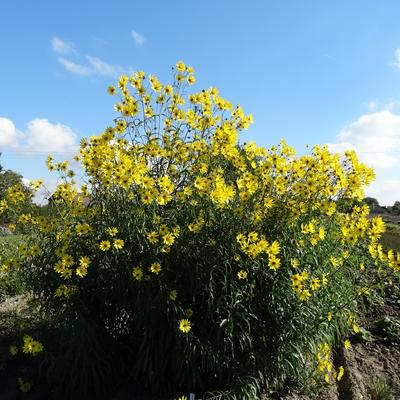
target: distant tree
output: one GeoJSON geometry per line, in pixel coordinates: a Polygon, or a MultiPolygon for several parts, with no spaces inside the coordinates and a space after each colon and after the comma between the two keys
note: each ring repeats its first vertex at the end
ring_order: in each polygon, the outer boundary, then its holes
{"type": "Polygon", "coordinates": [[[392,213],[396,215],[400,215],[400,201],[395,201],[395,202],[392,207],[391,210],[392,213]]]}
{"type": "Polygon", "coordinates": [[[19,184],[23,189],[26,194],[30,194],[30,189],[24,185],[22,178],[22,176],[18,173],[14,171],[10,170],[6,170],[2,169],[0,172],[0,198],[5,198],[7,190],[10,187],[19,184]]]}
{"type": "Polygon", "coordinates": [[[371,211],[372,211],[377,208],[380,207],[378,200],[374,198],[370,197],[367,197],[363,199],[363,202],[368,205],[371,211]]]}
{"type": "MultiPolygon", "coordinates": [[[[6,199],[7,191],[11,186],[19,185],[22,189],[26,196],[26,200],[25,204],[21,205],[24,208],[30,207],[32,204],[32,190],[24,184],[22,176],[18,173],[14,171],[6,169],[0,164],[0,200],[6,199]]],[[[13,216],[7,211],[0,215],[0,223],[4,223],[15,222],[13,216]]]]}

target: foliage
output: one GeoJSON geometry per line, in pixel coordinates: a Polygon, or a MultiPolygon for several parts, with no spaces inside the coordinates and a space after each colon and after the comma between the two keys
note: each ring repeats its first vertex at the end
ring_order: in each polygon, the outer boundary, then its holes
{"type": "MultiPolygon", "coordinates": [[[[59,389],[58,398],[104,397],[116,375],[129,376],[159,393],[208,392],[215,398],[255,398],[264,388],[279,388],[289,381],[299,385],[332,380],[331,349],[350,330],[357,332],[357,301],[370,293],[363,271],[370,270],[382,279],[400,266],[400,254],[384,251],[379,241],[385,226],[380,217],[368,219],[369,208],[361,203],[364,188],[374,177],[373,171],[358,161],[354,151],[347,151],[343,158],[329,152],[326,146],[316,146],[308,155],[299,157],[284,141],[268,150],[253,143],[238,144],[238,134],[249,127],[253,117],[246,116],[240,106],[234,107],[213,88],[186,95],[187,87],[195,82],[192,68],[177,62],[172,85],[164,85],[154,76],[139,72],[130,77],[122,76],[118,83],[120,94],[115,108],[119,115],[100,135],[82,140],[77,160],[82,168],[83,181],[77,182],[67,161],[55,162],[50,155],[47,161],[49,169],[59,171],[62,180],[52,198],[55,216],[21,214],[18,220],[19,225],[32,227],[37,235],[21,255],[26,284],[40,302],[57,339],[45,343],[51,383],[59,389]]],[[[8,191],[6,202],[11,209],[20,203],[18,191],[8,191]]],[[[112,85],[107,91],[115,96],[118,90],[112,85]]]]}
{"type": "Polygon", "coordinates": [[[363,200],[364,203],[368,205],[371,210],[375,209],[375,208],[379,207],[379,203],[377,199],[370,197],[365,197],[363,200]]]}
{"type": "Polygon", "coordinates": [[[368,396],[369,394],[371,400],[394,400],[390,386],[385,378],[383,377],[378,376],[373,378],[369,386],[368,387],[368,396]]]}
{"type": "Polygon", "coordinates": [[[400,320],[396,318],[385,315],[375,323],[375,330],[394,342],[399,342],[400,340],[400,320]]]}
{"type": "Polygon", "coordinates": [[[396,215],[400,215],[400,201],[396,201],[393,205],[391,211],[392,213],[396,215]]]}
{"type": "Polygon", "coordinates": [[[29,208],[33,206],[32,201],[33,187],[27,187],[24,183],[21,175],[14,171],[5,169],[0,165],[0,223],[16,223],[18,213],[26,212],[29,208]],[[9,199],[14,198],[18,202],[13,201],[11,202],[15,205],[18,203],[16,209],[9,207],[9,203],[7,202],[7,198],[9,199]]]}
{"type": "Polygon", "coordinates": [[[24,248],[24,244],[27,239],[27,235],[10,235],[8,236],[0,237],[0,301],[5,297],[22,293],[23,289],[23,284],[21,274],[20,272],[19,249],[24,248]]]}

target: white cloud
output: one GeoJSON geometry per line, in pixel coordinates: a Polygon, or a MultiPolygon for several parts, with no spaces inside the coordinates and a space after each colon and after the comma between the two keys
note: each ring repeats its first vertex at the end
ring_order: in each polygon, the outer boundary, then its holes
{"type": "Polygon", "coordinates": [[[43,118],[36,118],[28,123],[26,133],[25,148],[30,151],[41,151],[59,153],[74,152],[77,148],[77,136],[69,126],[58,123],[54,124],[43,118]]]}
{"type": "Polygon", "coordinates": [[[383,110],[394,111],[398,109],[400,105],[400,101],[397,99],[392,98],[388,98],[383,102],[379,102],[375,100],[372,100],[366,104],[367,107],[370,112],[375,112],[379,110],[383,110]]]}
{"type": "Polygon", "coordinates": [[[365,189],[365,196],[376,198],[381,206],[389,206],[393,205],[396,201],[400,201],[400,180],[392,179],[379,179],[379,176],[378,179],[365,189]]]}
{"type": "Polygon", "coordinates": [[[64,41],[57,37],[53,37],[51,40],[51,44],[54,51],[58,54],[63,54],[74,53],[76,52],[74,47],[71,43],[67,42],[64,41]]]}
{"type": "Polygon", "coordinates": [[[386,108],[382,110],[363,115],[353,122],[346,126],[338,133],[336,143],[328,144],[330,150],[341,153],[347,149],[351,149],[355,150],[360,160],[369,166],[374,167],[376,174],[376,180],[369,186],[365,190],[365,196],[376,197],[381,205],[392,205],[395,201],[400,200],[400,180],[396,179],[396,175],[392,176],[394,171],[400,167],[400,116],[386,108]]]}
{"type": "Polygon", "coordinates": [[[116,78],[123,73],[123,68],[119,66],[115,65],[110,65],[96,57],[86,56],[86,57],[92,68],[92,70],[93,74],[97,74],[99,75],[113,77],[111,78],[116,78]]]}
{"type": "MultiPolygon", "coordinates": [[[[106,76],[115,79],[125,71],[127,73],[131,71],[131,68],[125,69],[120,66],[109,64],[97,57],[86,55],[86,62],[75,62],[62,56],[71,53],[77,54],[75,47],[70,43],[64,41],[57,37],[52,37],[51,42],[54,52],[58,54],[58,60],[60,64],[62,64],[67,71],[73,74],[81,76],[106,76]]],[[[136,32],[135,33],[135,41],[140,45],[144,44],[145,38],[136,32]]]]}
{"type": "Polygon", "coordinates": [[[0,144],[2,148],[11,150],[21,154],[48,153],[70,154],[74,153],[78,149],[77,136],[70,127],[59,123],[54,124],[43,118],[36,118],[28,123],[25,132],[18,131],[12,121],[6,118],[0,118],[0,144]]]}
{"type": "Polygon", "coordinates": [[[396,99],[389,99],[383,106],[382,109],[392,111],[396,109],[400,106],[400,101],[396,99]]]}
{"type": "Polygon", "coordinates": [[[395,60],[393,64],[393,66],[400,69],[400,48],[397,48],[395,51],[395,60]]]}
{"type": "Polygon", "coordinates": [[[143,35],[139,33],[132,29],[131,34],[134,41],[137,46],[143,46],[146,40],[146,39],[143,35]]]}
{"type": "Polygon", "coordinates": [[[330,152],[337,153],[343,153],[347,150],[355,150],[354,146],[352,143],[348,142],[340,142],[338,143],[329,143],[327,144],[330,152]]]}
{"type": "Polygon", "coordinates": [[[59,57],[58,60],[66,69],[68,71],[76,75],[83,76],[107,76],[115,79],[124,72],[123,68],[117,65],[112,65],[105,62],[97,57],[86,56],[89,65],[75,63],[62,57],[59,57]]]}
{"type": "Polygon", "coordinates": [[[58,60],[66,69],[68,71],[76,75],[85,76],[93,75],[94,71],[89,67],[84,65],[78,64],[64,58],[60,57],[59,56],[58,60]]]}
{"type": "Polygon", "coordinates": [[[378,168],[392,168],[400,166],[400,116],[386,110],[363,115],[355,121],[343,128],[337,136],[337,142],[329,145],[330,149],[341,152],[346,149],[354,149],[359,156],[360,160],[371,166],[378,168]]]}
{"type": "Polygon", "coordinates": [[[21,137],[21,132],[18,131],[12,121],[6,118],[0,117],[0,148],[15,148],[18,142],[21,137]]]}
{"type": "Polygon", "coordinates": [[[367,105],[369,111],[375,111],[377,110],[378,106],[377,102],[375,100],[371,100],[367,105]]]}

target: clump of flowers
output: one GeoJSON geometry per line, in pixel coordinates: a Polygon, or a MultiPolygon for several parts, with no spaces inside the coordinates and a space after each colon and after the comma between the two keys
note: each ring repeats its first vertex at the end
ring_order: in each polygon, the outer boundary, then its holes
{"type": "MultiPolygon", "coordinates": [[[[316,146],[305,156],[296,156],[295,150],[283,141],[269,148],[259,147],[252,140],[240,145],[238,133],[248,129],[254,119],[241,108],[224,99],[214,86],[186,95],[188,88],[196,82],[193,69],[179,61],[174,70],[172,84],[164,84],[155,76],[140,71],[130,76],[122,75],[116,86],[110,86],[107,91],[116,98],[114,123],[98,135],[82,140],[76,160],[81,178],[79,182],[68,162],[56,162],[50,155],[47,161],[48,169],[60,172],[61,181],[52,197],[53,214],[46,217],[23,213],[18,224],[31,226],[36,232],[36,242],[28,246],[20,261],[29,287],[53,319],[53,328],[75,339],[60,347],[52,346],[59,360],[66,356],[65,345],[90,365],[93,376],[76,380],[77,371],[62,371],[64,386],[68,381],[83,382],[106,375],[107,367],[101,358],[101,343],[108,343],[113,365],[128,365],[134,378],[149,385],[156,391],[224,389],[227,396],[242,398],[246,390],[256,393],[267,387],[280,387],[288,379],[308,379],[317,360],[317,371],[328,381],[331,368],[328,359],[331,343],[318,348],[321,338],[334,337],[338,327],[344,331],[356,328],[356,300],[367,293],[365,271],[375,271],[381,278],[400,269],[400,254],[382,249],[379,239],[384,230],[384,223],[379,217],[369,218],[368,206],[362,204],[363,190],[374,178],[374,170],[359,162],[354,151],[348,151],[342,156],[330,152],[326,146],[316,146]]],[[[22,201],[21,190],[10,190],[0,207],[4,210],[22,201]]],[[[83,383],[74,387],[81,397],[86,393],[83,383]]]]}
{"type": "Polygon", "coordinates": [[[43,346],[41,342],[37,340],[34,340],[31,336],[27,335],[24,335],[23,340],[23,345],[22,349],[23,353],[28,354],[30,354],[34,356],[43,351],[43,346]]]}

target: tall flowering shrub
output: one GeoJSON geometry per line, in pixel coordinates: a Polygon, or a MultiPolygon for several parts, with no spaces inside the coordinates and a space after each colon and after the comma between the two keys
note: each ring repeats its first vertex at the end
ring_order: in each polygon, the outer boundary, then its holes
{"type": "MultiPolygon", "coordinates": [[[[238,143],[239,133],[251,126],[252,117],[222,97],[214,87],[187,95],[188,87],[196,82],[192,68],[178,61],[171,85],[163,85],[156,76],[138,72],[131,76],[121,76],[116,87],[110,86],[107,91],[116,98],[114,123],[97,136],[82,140],[75,161],[80,163],[78,180],[67,162],[56,162],[49,156],[47,163],[50,170],[58,170],[62,178],[52,198],[54,216],[22,215],[19,224],[31,224],[36,232],[35,240],[21,255],[21,262],[28,286],[39,301],[59,337],[45,345],[49,358],[50,379],[65,397],[85,394],[100,398],[103,388],[93,395],[93,387],[100,388],[114,372],[128,375],[157,392],[190,391],[219,393],[224,398],[255,398],[266,387],[278,388],[288,382],[331,380],[335,378],[331,363],[331,346],[350,330],[357,330],[357,300],[371,290],[364,274],[372,270],[380,277],[399,270],[400,254],[384,251],[378,240],[385,227],[380,217],[370,219],[368,207],[356,201],[363,199],[363,187],[372,181],[375,174],[350,151],[341,157],[328,151],[327,146],[315,146],[309,155],[299,156],[283,141],[269,149],[257,146],[254,142],[238,143]]],[[[19,202],[16,192],[10,191],[2,206],[19,202]]]]}

